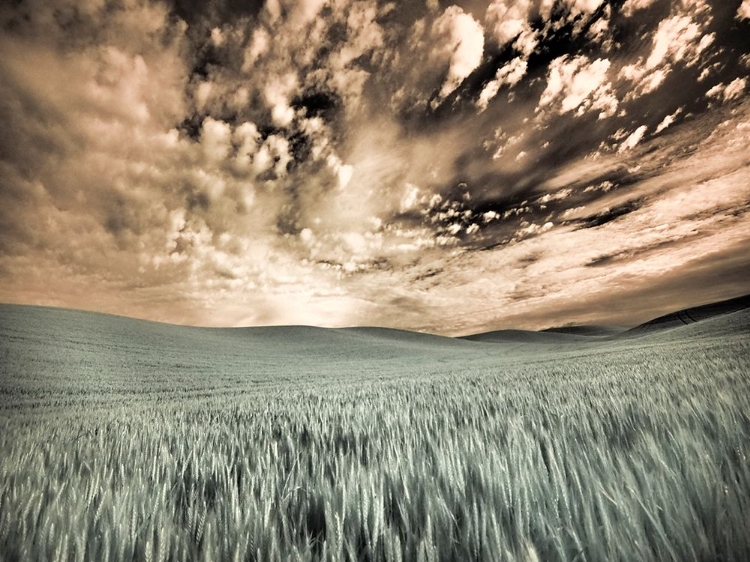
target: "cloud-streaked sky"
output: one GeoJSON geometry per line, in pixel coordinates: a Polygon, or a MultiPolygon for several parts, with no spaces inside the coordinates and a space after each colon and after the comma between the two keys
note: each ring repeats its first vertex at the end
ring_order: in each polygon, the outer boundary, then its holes
{"type": "Polygon", "coordinates": [[[750,292],[750,0],[492,0],[387,2],[380,0],[171,0],[20,0],[0,7],[0,301],[84,308],[170,322],[206,325],[309,324],[327,326],[380,325],[454,335],[508,327],[535,329],[571,323],[636,323],[670,310],[750,292]]]}

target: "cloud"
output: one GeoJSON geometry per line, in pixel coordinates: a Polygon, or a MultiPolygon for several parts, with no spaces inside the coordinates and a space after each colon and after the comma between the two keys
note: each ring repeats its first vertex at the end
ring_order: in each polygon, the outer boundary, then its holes
{"type": "Polygon", "coordinates": [[[602,4],[603,0],[563,0],[568,5],[571,12],[575,14],[582,13],[592,13],[598,9],[601,4],[602,4]]]}
{"type": "Polygon", "coordinates": [[[254,31],[251,39],[244,53],[242,68],[243,72],[248,72],[259,58],[265,55],[269,50],[271,43],[271,37],[264,27],[257,27],[254,31]]]}
{"type": "Polygon", "coordinates": [[[513,44],[514,49],[521,54],[528,60],[532,53],[534,53],[539,43],[539,32],[532,30],[528,30],[521,33],[513,44]]]}
{"type": "Polygon", "coordinates": [[[609,51],[614,48],[614,42],[610,27],[610,23],[611,10],[609,6],[605,10],[605,15],[594,22],[589,28],[587,34],[590,40],[601,45],[604,51],[609,51]]]}
{"type": "Polygon", "coordinates": [[[350,7],[346,20],[348,39],[341,47],[335,60],[336,68],[344,68],[352,62],[362,56],[384,46],[384,31],[377,21],[378,14],[377,5],[364,2],[359,2],[350,7]]]}
{"type": "Polygon", "coordinates": [[[649,7],[654,4],[658,0],[626,0],[621,9],[621,13],[627,17],[633,16],[636,11],[643,10],[649,7]]]}
{"type": "MultiPolygon", "coordinates": [[[[170,23],[162,7],[135,4],[127,15],[88,6],[88,17],[100,21],[95,29],[107,31],[108,45],[65,43],[70,39],[46,19],[53,7],[41,5],[29,22],[33,29],[4,34],[0,41],[1,113],[7,132],[0,134],[0,151],[4,153],[3,191],[21,189],[35,195],[13,205],[14,214],[4,217],[3,235],[17,230],[20,242],[29,238],[23,233],[40,215],[48,218],[35,226],[32,239],[38,248],[28,253],[28,275],[11,266],[21,283],[36,276],[56,276],[72,290],[76,278],[84,288],[92,275],[99,277],[102,287],[110,287],[137,273],[133,268],[138,252],[161,252],[164,225],[171,207],[179,205],[172,197],[179,164],[185,144],[174,127],[188,108],[184,98],[187,80],[183,58],[182,23],[170,23]],[[129,17],[145,18],[141,30],[129,17]],[[47,33],[38,36],[37,29],[46,29],[47,33]]],[[[155,285],[169,281],[159,274],[148,280],[155,285]]]]}
{"type": "Polygon", "coordinates": [[[566,55],[553,60],[550,65],[547,80],[547,85],[538,103],[538,111],[559,104],[558,112],[561,114],[573,111],[578,117],[588,111],[599,111],[599,118],[611,117],[616,112],[618,105],[612,86],[608,79],[608,71],[611,65],[610,61],[606,59],[599,59],[592,61],[587,57],[582,55],[571,58],[566,55]]]}
{"type": "Polygon", "coordinates": [[[586,17],[595,12],[602,4],[604,0],[560,0],[559,5],[557,0],[542,0],[539,6],[539,12],[542,19],[546,21],[550,20],[554,12],[554,8],[558,5],[567,10],[571,21],[577,17],[582,16],[586,17]]]}
{"type": "Polygon", "coordinates": [[[586,27],[586,25],[603,3],[603,0],[561,0],[557,2],[554,0],[542,0],[538,10],[541,17],[548,25],[552,29],[559,29],[565,25],[573,25],[572,35],[576,36],[582,32],[586,27]],[[553,16],[558,16],[559,19],[553,21],[553,16]]]}
{"type": "Polygon", "coordinates": [[[370,72],[357,66],[354,62],[376,56],[385,46],[384,31],[377,21],[378,11],[376,3],[358,2],[350,7],[346,18],[347,40],[332,53],[328,61],[328,85],[338,92],[345,102],[343,105],[348,112],[354,112],[360,108],[363,95],[370,72]]]}
{"type": "MultiPolygon", "coordinates": [[[[645,59],[641,58],[635,63],[624,66],[621,72],[624,77],[635,84],[636,88],[628,96],[629,100],[653,92],[661,86],[675,64],[680,63],[687,67],[692,67],[698,64],[702,55],[715,41],[715,33],[704,34],[706,23],[698,23],[691,15],[677,14],[660,21],[652,40],[651,52],[645,59]]],[[[696,2],[695,10],[699,15],[705,13],[707,9],[702,2],[696,2]]]]}
{"type": "MultiPolygon", "coordinates": [[[[446,330],[458,332],[476,331],[483,318],[498,318],[486,323],[487,329],[518,326],[543,327],[540,323],[550,311],[580,301],[580,294],[593,295],[612,305],[618,302],[616,294],[620,291],[631,290],[634,282],[646,293],[649,287],[666,277],[675,280],[681,275],[686,285],[691,283],[690,264],[717,255],[718,249],[732,247],[735,257],[739,240],[748,240],[743,224],[749,208],[743,199],[748,193],[748,168],[732,169],[743,157],[738,155],[728,162],[724,151],[741,140],[734,137],[742,117],[721,128],[718,134],[704,145],[707,151],[677,163],[659,176],[636,183],[630,189],[630,197],[636,192],[642,196],[640,205],[633,210],[593,228],[570,231],[560,226],[504,247],[460,257],[467,270],[484,272],[471,279],[457,279],[454,287],[465,295],[496,294],[492,301],[503,312],[483,311],[480,306],[466,305],[467,315],[446,326],[446,330]],[[592,269],[588,264],[605,254],[627,256],[633,259],[613,260],[592,269]],[[565,288],[569,279],[577,279],[575,288],[565,288]],[[536,298],[543,284],[545,299],[536,298]],[[535,256],[530,266],[526,256],[535,256]],[[602,283],[610,288],[603,292],[602,283]],[[502,265],[497,260],[502,255],[502,265]]],[[[732,259],[731,274],[725,281],[712,274],[710,284],[731,285],[736,295],[748,290],[746,281],[741,289],[737,287],[739,260],[732,259]]],[[[600,318],[612,318],[613,312],[605,307],[595,312],[600,318]]],[[[623,311],[623,316],[643,314],[643,309],[623,311]]],[[[541,221],[536,220],[523,227],[539,226],[541,221]]],[[[595,314],[589,305],[581,312],[595,314]]],[[[741,128],[743,139],[750,130],[741,128]]]]}
{"type": "Polygon", "coordinates": [[[449,6],[435,22],[434,28],[439,36],[444,36],[446,42],[444,48],[450,52],[450,60],[448,72],[438,94],[438,100],[442,100],[454,91],[472,71],[478,67],[481,61],[484,47],[484,31],[480,24],[458,6],[449,6]]]}
{"type": "Polygon", "coordinates": [[[253,170],[257,176],[272,170],[277,178],[286,176],[289,164],[292,160],[289,141],[281,135],[277,134],[272,134],[266,138],[259,148],[253,160],[253,170]]]}
{"type": "Polygon", "coordinates": [[[529,0],[493,0],[489,5],[487,9],[485,19],[488,30],[501,47],[503,46],[523,33],[527,33],[531,30],[529,22],[531,3],[529,0]]]}
{"type": "Polygon", "coordinates": [[[407,182],[405,186],[405,191],[400,203],[400,212],[403,213],[414,209],[418,205],[420,191],[418,187],[411,183],[407,182]]]}
{"type": "Polygon", "coordinates": [[[737,78],[728,84],[720,83],[710,89],[706,93],[706,97],[719,99],[725,102],[740,99],[744,94],[747,84],[747,78],[737,78]]]}
{"type": "Polygon", "coordinates": [[[231,149],[231,138],[232,132],[230,126],[226,123],[208,117],[203,123],[201,134],[201,143],[204,153],[209,161],[214,164],[220,164],[227,158],[231,149]]]}
{"type": "Polygon", "coordinates": [[[497,70],[495,78],[485,84],[477,100],[476,104],[480,111],[484,111],[503,85],[516,85],[523,79],[527,71],[529,58],[535,50],[539,42],[539,33],[532,29],[530,20],[532,5],[528,0],[494,0],[487,8],[485,20],[488,27],[488,31],[501,47],[513,41],[513,47],[520,55],[508,62],[497,70]]]}
{"type": "Polygon", "coordinates": [[[619,145],[618,152],[622,153],[623,152],[631,150],[637,146],[643,138],[648,128],[648,127],[644,125],[639,127],[632,133],[619,145]]]}
{"type": "Polygon", "coordinates": [[[293,6],[290,17],[291,24],[296,27],[301,27],[311,22],[318,14],[328,0],[303,0],[295,3],[293,6]]]}
{"type": "Polygon", "coordinates": [[[338,179],[338,187],[341,189],[345,189],[351,180],[354,171],[354,167],[350,165],[344,164],[338,156],[332,154],[327,157],[327,163],[338,179]]]}
{"type": "Polygon", "coordinates": [[[678,108],[675,112],[671,114],[666,116],[657,126],[655,130],[655,134],[658,134],[673,124],[678,116],[682,113],[682,108],[678,108]]]}
{"type": "Polygon", "coordinates": [[[549,20],[551,16],[556,0],[542,0],[539,9],[540,15],[544,21],[549,20]]]}
{"type": "Polygon", "coordinates": [[[281,76],[272,77],[267,83],[263,91],[264,98],[268,106],[271,110],[271,116],[273,121],[277,126],[284,127],[289,125],[295,116],[293,108],[289,106],[291,94],[299,87],[297,76],[293,73],[288,73],[281,76]]]}
{"type": "Polygon", "coordinates": [[[530,223],[526,221],[521,221],[521,227],[514,234],[511,241],[517,242],[533,236],[537,236],[546,232],[554,228],[554,224],[551,222],[547,222],[543,224],[538,224],[530,223]]]}
{"type": "Polygon", "coordinates": [[[572,192],[573,192],[571,188],[567,188],[554,193],[549,193],[541,197],[537,202],[541,204],[545,204],[556,201],[560,201],[566,199],[571,196],[572,192]]]}
{"type": "Polygon", "coordinates": [[[540,326],[585,293],[595,302],[612,304],[626,280],[646,289],[664,271],[683,271],[688,257],[746,242],[747,192],[747,83],[735,70],[748,58],[736,52],[735,5],[724,11],[701,1],[662,2],[646,14],[646,2],[625,1],[621,12],[602,1],[492,1],[490,9],[356,0],[267,2],[253,10],[235,3],[197,7],[129,0],[114,10],[108,3],[28,0],[0,6],[0,144],[3,203],[0,207],[0,299],[87,307],[171,321],[210,324],[256,323],[385,324],[447,332],[512,321],[540,326]],[[639,150],[645,139],[670,127],[671,135],[639,150]],[[684,79],[679,89],[663,89],[671,72],[684,79]],[[688,82],[701,73],[704,83],[688,82]]]}
{"type": "Polygon", "coordinates": [[[703,36],[701,27],[688,16],[674,16],[660,22],[653,40],[653,45],[651,53],[645,63],[646,70],[651,70],[667,62],[679,62],[684,60],[688,66],[696,64],[701,53],[710,45],[713,40],[711,36],[703,36]]]}
{"type": "Polygon", "coordinates": [[[251,122],[244,122],[235,128],[233,132],[233,142],[236,146],[236,152],[233,164],[236,171],[242,174],[249,171],[252,160],[258,149],[261,141],[261,136],[256,125],[251,122]]]}
{"type": "Polygon", "coordinates": [[[526,74],[528,65],[525,59],[517,57],[498,69],[494,79],[487,83],[482,90],[476,104],[480,111],[484,111],[488,106],[490,102],[497,94],[502,85],[506,84],[512,86],[518,84],[526,74]]]}

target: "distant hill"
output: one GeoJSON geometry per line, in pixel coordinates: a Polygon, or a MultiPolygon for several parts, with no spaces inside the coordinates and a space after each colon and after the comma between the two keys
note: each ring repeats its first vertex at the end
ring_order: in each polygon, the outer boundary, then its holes
{"type": "Polygon", "coordinates": [[[750,309],[750,294],[740,297],[681,310],[664,315],[632,328],[609,326],[567,326],[547,329],[540,331],[531,331],[507,329],[480,333],[461,337],[460,339],[476,342],[490,343],[559,344],[577,342],[593,342],[614,339],[635,337],[659,333],[663,331],[688,325],[750,309]]]}
{"type": "Polygon", "coordinates": [[[458,338],[469,341],[487,343],[536,343],[553,344],[565,342],[587,341],[589,336],[581,335],[576,333],[545,331],[534,331],[506,329],[475,334],[458,338]]]}
{"type": "Polygon", "coordinates": [[[730,314],[750,308],[750,295],[746,295],[727,300],[684,309],[658,317],[628,330],[621,335],[627,337],[637,336],[689,325],[730,314]]]}
{"type": "Polygon", "coordinates": [[[613,336],[621,333],[627,330],[627,327],[615,326],[584,325],[580,326],[566,326],[546,329],[541,332],[567,334],[591,337],[600,337],[613,336]]]}

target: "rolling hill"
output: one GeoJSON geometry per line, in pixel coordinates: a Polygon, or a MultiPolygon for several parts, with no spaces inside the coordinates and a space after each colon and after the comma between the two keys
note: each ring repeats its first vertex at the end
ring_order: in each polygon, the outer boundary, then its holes
{"type": "Polygon", "coordinates": [[[464,338],[448,338],[381,328],[326,329],[300,326],[253,328],[190,328],[81,311],[0,304],[0,560],[376,560],[727,560],[750,560],[747,518],[750,508],[750,310],[743,299],[679,312],[621,334],[590,327],[538,332],[504,331],[464,338]]]}

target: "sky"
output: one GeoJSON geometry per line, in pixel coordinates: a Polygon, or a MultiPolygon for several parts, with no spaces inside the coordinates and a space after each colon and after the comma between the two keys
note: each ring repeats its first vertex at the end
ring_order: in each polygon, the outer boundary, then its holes
{"type": "Polygon", "coordinates": [[[537,329],[574,324],[633,325],[675,309],[750,293],[750,0],[491,0],[386,2],[382,0],[16,0],[0,6],[0,301],[87,309],[174,323],[213,326],[292,324],[331,326],[375,325],[453,335],[507,328],[537,329]]]}

